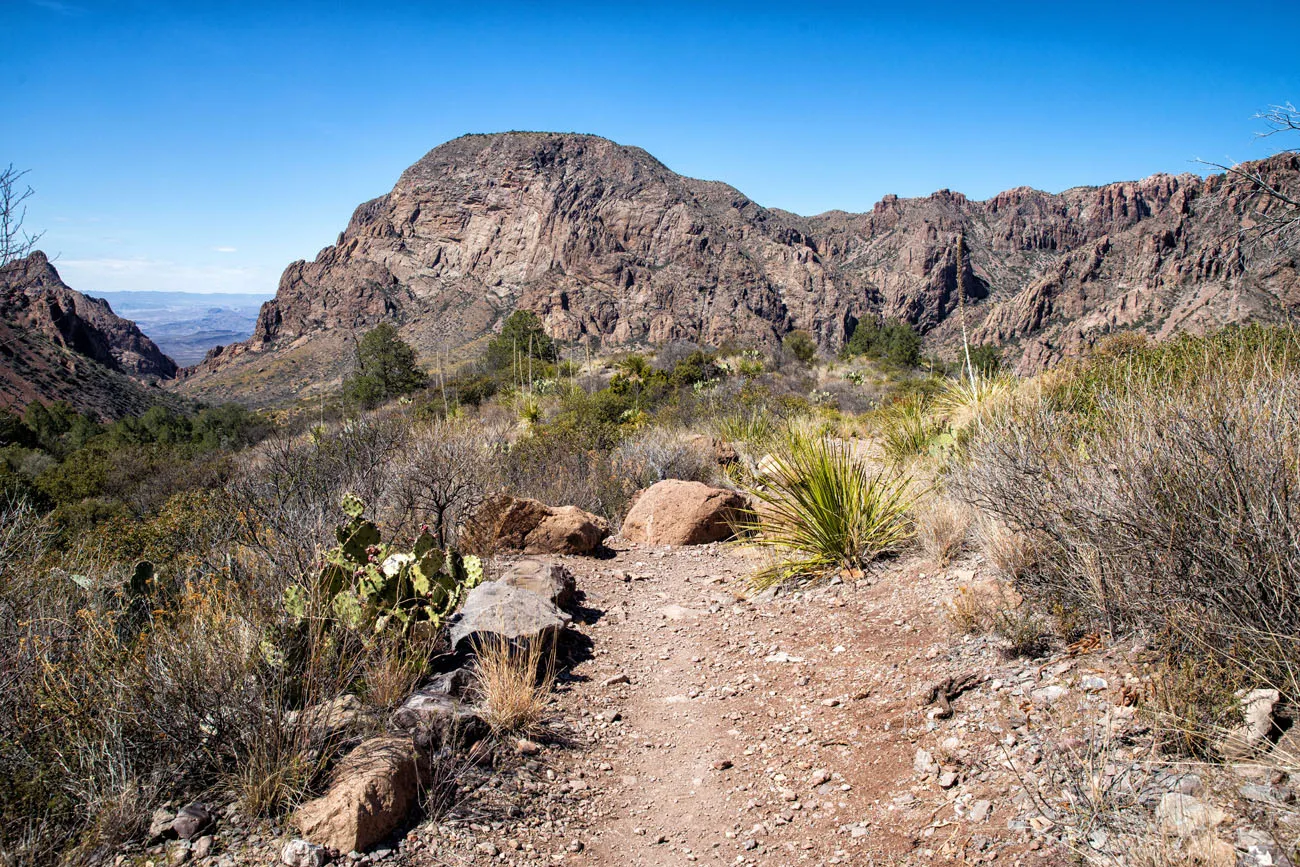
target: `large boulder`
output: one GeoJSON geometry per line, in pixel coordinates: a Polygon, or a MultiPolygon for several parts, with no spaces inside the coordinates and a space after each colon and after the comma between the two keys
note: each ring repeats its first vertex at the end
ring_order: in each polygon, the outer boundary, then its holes
{"type": "Polygon", "coordinates": [[[571,618],[549,599],[531,590],[498,581],[482,583],[470,591],[450,628],[449,635],[453,647],[458,650],[471,649],[476,636],[479,640],[493,636],[512,642],[540,640],[549,641],[567,626],[571,618]]]}
{"type": "Polygon", "coordinates": [[[419,774],[415,749],[409,737],[386,735],[365,740],[343,759],[335,773],[332,785],[324,795],[301,806],[294,816],[293,822],[308,841],[340,852],[363,851],[388,836],[404,822],[417,801],[419,774]]]}
{"type": "Polygon", "coordinates": [[[493,546],[517,550],[529,554],[588,554],[594,552],[611,532],[607,521],[573,506],[553,507],[536,500],[505,495],[491,500],[481,509],[472,522],[475,534],[493,546]]]}
{"type": "Polygon", "coordinates": [[[547,598],[561,608],[567,608],[574,603],[576,594],[576,581],[571,571],[559,564],[536,558],[525,558],[512,565],[498,580],[502,583],[528,590],[547,598]]]}
{"type": "Polygon", "coordinates": [[[747,508],[747,498],[735,491],[711,487],[698,482],[664,479],[638,495],[623,524],[621,536],[630,541],[658,545],[692,545],[725,540],[734,536],[734,524],[747,508]]]}

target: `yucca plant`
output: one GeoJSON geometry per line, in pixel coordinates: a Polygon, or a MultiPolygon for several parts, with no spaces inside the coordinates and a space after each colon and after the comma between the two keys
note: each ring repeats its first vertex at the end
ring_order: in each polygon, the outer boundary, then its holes
{"type": "Polygon", "coordinates": [[[923,401],[915,396],[898,401],[878,413],[878,428],[885,456],[896,463],[908,458],[928,453],[935,438],[943,432],[940,424],[932,417],[923,401]]]}
{"type": "Polygon", "coordinates": [[[954,426],[961,426],[985,418],[1008,398],[1014,392],[1015,380],[1007,375],[985,375],[976,373],[973,377],[948,381],[935,401],[934,406],[939,413],[946,415],[954,426]]]}
{"type": "Polygon", "coordinates": [[[719,419],[716,426],[718,435],[729,442],[746,444],[760,449],[775,438],[777,430],[769,414],[755,410],[746,414],[728,415],[719,419]]]}
{"type": "Polygon", "coordinates": [[[749,491],[761,504],[755,516],[741,527],[752,535],[754,543],[772,550],[779,556],[776,563],[755,575],[754,582],[760,588],[793,578],[826,576],[837,570],[854,570],[875,558],[899,548],[913,534],[909,512],[915,496],[909,479],[885,470],[874,470],[842,441],[794,436],[789,439],[779,458],[779,471],[770,475],[765,485],[749,491]]]}

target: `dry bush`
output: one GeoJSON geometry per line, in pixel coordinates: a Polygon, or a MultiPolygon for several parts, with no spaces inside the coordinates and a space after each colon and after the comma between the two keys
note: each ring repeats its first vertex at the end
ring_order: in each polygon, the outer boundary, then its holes
{"type": "Polygon", "coordinates": [[[398,479],[396,471],[409,443],[409,424],[397,417],[368,416],[314,429],[303,436],[274,435],[246,455],[244,469],[225,487],[230,503],[242,518],[240,542],[256,553],[276,572],[291,578],[310,572],[321,549],[332,544],[338,505],[345,493],[355,494],[380,514],[391,513],[398,479]]]}
{"type": "Polygon", "coordinates": [[[961,586],[945,606],[949,620],[962,634],[978,634],[986,629],[986,603],[973,587],[961,586]]]}
{"type": "Polygon", "coordinates": [[[501,639],[487,639],[476,645],[475,676],[483,717],[495,734],[536,734],[541,729],[555,676],[555,649],[553,643],[540,640],[530,641],[518,646],[501,639]]]}
{"type": "Polygon", "coordinates": [[[697,443],[691,441],[690,434],[684,431],[655,427],[650,427],[637,432],[619,444],[612,452],[612,464],[616,472],[626,478],[638,491],[664,479],[677,479],[711,484],[717,480],[718,468],[715,458],[697,443]]]}
{"type": "Polygon", "coordinates": [[[496,462],[505,440],[495,440],[478,426],[451,422],[436,422],[415,430],[397,462],[394,496],[397,526],[409,528],[427,524],[441,547],[452,543],[467,519],[476,511],[499,484],[496,462]]]}
{"type": "Polygon", "coordinates": [[[1030,572],[1036,564],[1038,557],[1037,546],[1028,532],[1011,530],[1001,521],[985,518],[978,523],[977,538],[981,552],[1002,577],[1013,582],[1030,572]]]}
{"type": "Polygon", "coordinates": [[[923,551],[936,566],[943,568],[960,555],[971,525],[970,507],[939,497],[930,497],[921,501],[915,515],[916,536],[923,551]]]}

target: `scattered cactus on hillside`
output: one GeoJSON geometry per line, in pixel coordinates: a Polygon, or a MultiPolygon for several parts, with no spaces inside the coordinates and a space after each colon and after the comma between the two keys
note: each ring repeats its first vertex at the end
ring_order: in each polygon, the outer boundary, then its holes
{"type": "Polygon", "coordinates": [[[327,553],[313,589],[297,583],[285,591],[285,609],[296,618],[305,618],[312,592],[317,592],[332,621],[361,635],[378,635],[390,629],[407,631],[419,624],[436,630],[482,577],[482,566],[478,558],[439,548],[433,535],[425,527],[410,551],[396,550],[396,546],[383,543],[378,526],[362,517],[365,507],[360,499],[350,494],[345,496],[341,507],[350,520],[336,530],[338,545],[327,553]]]}

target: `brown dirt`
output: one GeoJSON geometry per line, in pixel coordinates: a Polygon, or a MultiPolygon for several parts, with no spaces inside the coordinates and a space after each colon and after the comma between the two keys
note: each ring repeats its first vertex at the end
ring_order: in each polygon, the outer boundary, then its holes
{"type": "Polygon", "coordinates": [[[800,864],[1055,863],[1016,819],[1003,778],[985,774],[987,785],[974,774],[949,792],[912,768],[917,747],[956,733],[970,750],[985,755],[1008,728],[995,709],[968,720],[958,697],[954,720],[927,720],[936,710],[922,705],[931,682],[975,670],[991,653],[967,649],[948,623],[942,603],[973,572],[968,568],[936,573],[917,558],[894,563],[875,577],[788,594],[752,596],[747,580],[758,562],[752,551],[717,545],[661,550],[614,539],[612,560],[568,559],[585,597],[575,636],[579,650],[557,686],[555,737],[539,757],[503,769],[440,823],[428,823],[414,832],[406,854],[424,853],[417,863],[573,863],[635,865],[710,863],[800,864]],[[969,804],[987,798],[993,807],[982,822],[969,818],[969,804]],[[606,683],[623,674],[628,683],[606,683]]]}

